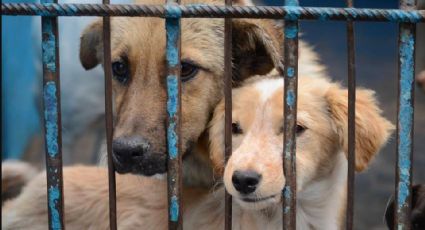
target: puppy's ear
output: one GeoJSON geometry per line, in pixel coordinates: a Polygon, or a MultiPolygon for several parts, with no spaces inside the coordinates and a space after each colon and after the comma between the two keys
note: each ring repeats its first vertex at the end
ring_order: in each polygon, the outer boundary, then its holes
{"type": "Polygon", "coordinates": [[[214,112],[213,117],[209,124],[209,129],[210,151],[210,157],[212,161],[214,168],[214,173],[221,176],[224,170],[224,166],[225,162],[224,161],[224,100],[222,100],[216,107],[214,112]]]}
{"type": "MultiPolygon", "coordinates": [[[[356,90],[355,139],[355,152],[356,150],[355,165],[356,171],[362,171],[367,168],[368,164],[387,141],[394,128],[394,126],[386,119],[382,115],[373,91],[371,90],[360,89],[356,90]]],[[[336,124],[337,133],[340,139],[340,143],[346,155],[348,151],[348,91],[335,85],[331,86],[326,96],[329,103],[331,115],[336,124]]]]}
{"type": "Polygon", "coordinates": [[[281,42],[283,42],[283,36],[282,29],[277,28],[277,25],[271,20],[262,20],[234,19],[233,22],[232,36],[233,42],[233,79],[235,84],[239,83],[251,76],[258,75],[263,75],[269,73],[274,68],[281,67],[281,42]]]}
{"type": "Polygon", "coordinates": [[[100,62],[97,55],[99,48],[103,46],[102,29],[102,24],[103,26],[102,20],[97,20],[91,24],[83,31],[80,42],[80,60],[84,68],[87,70],[91,69],[98,65],[100,62]]]}

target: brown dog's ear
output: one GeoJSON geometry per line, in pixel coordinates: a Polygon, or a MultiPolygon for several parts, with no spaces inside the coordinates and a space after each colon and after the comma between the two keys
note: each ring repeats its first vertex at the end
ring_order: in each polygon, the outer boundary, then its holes
{"type": "Polygon", "coordinates": [[[224,99],[216,106],[213,117],[209,124],[209,129],[210,151],[210,157],[212,161],[214,169],[215,174],[222,175],[224,168],[224,99]]]}
{"type": "MultiPolygon", "coordinates": [[[[355,161],[355,167],[358,172],[363,171],[380,149],[387,141],[394,128],[391,122],[390,122],[382,116],[378,103],[372,90],[358,89],[360,90],[356,90],[355,139],[355,150],[356,154],[355,161]]],[[[331,116],[335,122],[338,135],[340,139],[340,143],[346,155],[348,151],[348,94],[347,90],[335,85],[331,86],[326,96],[330,107],[331,116]]]]}
{"type": "Polygon", "coordinates": [[[103,26],[102,20],[98,20],[91,24],[83,31],[80,42],[80,60],[84,68],[87,70],[91,69],[98,65],[100,62],[97,55],[98,48],[103,46],[102,43],[102,24],[103,26]]]}
{"type": "Polygon", "coordinates": [[[233,79],[236,84],[251,76],[258,75],[263,75],[269,73],[274,68],[280,67],[281,63],[281,42],[283,42],[283,30],[278,28],[274,21],[270,20],[259,20],[235,19],[233,21],[232,37],[233,41],[233,79]]]}

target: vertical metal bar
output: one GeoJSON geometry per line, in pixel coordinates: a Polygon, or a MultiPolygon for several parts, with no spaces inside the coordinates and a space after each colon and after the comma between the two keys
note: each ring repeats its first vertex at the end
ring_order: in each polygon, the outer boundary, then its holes
{"type": "MultiPolygon", "coordinates": [[[[283,229],[291,230],[296,228],[296,142],[295,135],[296,137],[297,105],[297,95],[298,73],[298,22],[297,18],[285,17],[284,40],[284,82],[284,132],[283,167],[286,183],[282,193],[283,207],[283,229]]],[[[285,6],[298,6],[299,4],[298,0],[285,0],[285,6]]]]}
{"type": "MultiPolygon", "coordinates": [[[[347,195],[346,218],[346,230],[353,230],[354,205],[354,194],[355,166],[355,106],[356,94],[355,59],[354,27],[353,21],[349,19],[347,22],[347,44],[348,66],[348,167],[347,190],[347,195]]],[[[351,8],[353,5],[353,0],[347,0],[347,6],[351,8]]]]}
{"type": "MultiPolygon", "coordinates": [[[[397,156],[396,179],[396,201],[394,229],[402,230],[407,229],[411,229],[410,217],[411,207],[412,163],[413,149],[413,138],[414,96],[415,48],[415,41],[416,25],[412,23],[400,23],[399,28],[399,71],[398,102],[397,143],[397,156]]],[[[416,8],[416,0],[400,0],[400,8],[404,10],[412,10],[416,8]]]]}
{"type": "MultiPolygon", "coordinates": [[[[58,23],[57,17],[42,17],[42,50],[43,72],[43,85],[45,140],[46,158],[47,189],[48,197],[48,211],[49,229],[64,229],[64,215],[63,211],[64,206],[62,168],[62,151],[61,120],[60,91],[60,77],[58,23]]],[[[42,0],[41,3],[57,3],[57,0],[42,0]]]]}
{"type": "MultiPolygon", "coordinates": [[[[225,131],[224,135],[225,141],[225,160],[226,164],[232,152],[232,91],[232,51],[232,18],[225,18],[224,21],[225,25],[224,32],[225,32],[224,37],[224,86],[225,108],[225,131]]],[[[232,198],[226,189],[225,194],[225,230],[232,230],[232,198]]],[[[225,0],[225,6],[232,6],[232,0],[225,0]]]]}
{"type": "Polygon", "coordinates": [[[181,67],[180,63],[181,27],[181,11],[178,7],[174,7],[180,2],[175,2],[172,0],[167,0],[166,11],[166,20],[165,24],[166,30],[166,51],[167,73],[167,110],[168,116],[167,125],[168,167],[168,194],[169,216],[169,229],[182,229],[183,224],[182,215],[182,205],[181,200],[182,186],[181,165],[182,167],[181,145],[181,141],[180,137],[181,133],[181,127],[180,123],[181,119],[181,86],[180,75],[181,67]]]}
{"type": "MultiPolygon", "coordinates": [[[[110,17],[106,16],[103,19],[103,37],[104,59],[105,87],[105,113],[106,137],[107,145],[108,167],[108,174],[109,196],[109,214],[110,230],[117,230],[116,200],[116,189],[115,170],[112,159],[112,148],[113,128],[113,124],[112,91],[112,80],[111,57],[111,42],[110,17]]],[[[108,0],[103,0],[103,4],[108,4],[111,2],[108,0]]]]}

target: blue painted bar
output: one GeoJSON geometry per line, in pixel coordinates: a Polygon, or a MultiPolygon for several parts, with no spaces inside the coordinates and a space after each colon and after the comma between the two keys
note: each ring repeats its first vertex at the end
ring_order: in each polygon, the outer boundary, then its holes
{"type": "MultiPolygon", "coordinates": [[[[63,192],[62,169],[62,159],[61,120],[59,72],[58,27],[57,17],[42,17],[42,51],[43,73],[43,91],[44,113],[45,144],[46,152],[46,158],[47,192],[49,229],[56,229],[54,230],[64,229],[63,212],[64,203],[63,192]]],[[[51,3],[54,1],[46,0],[42,3],[51,3]]]]}
{"type": "Polygon", "coordinates": [[[399,93],[398,124],[397,129],[398,133],[397,144],[397,167],[396,190],[396,224],[396,229],[410,229],[411,196],[412,176],[413,133],[414,101],[414,77],[415,61],[414,57],[415,49],[415,26],[411,24],[403,24],[400,26],[399,65],[399,93]]]}
{"type": "Polygon", "coordinates": [[[307,7],[289,6],[207,6],[200,4],[184,5],[186,6],[140,5],[116,4],[108,6],[107,9],[100,4],[48,4],[26,3],[22,4],[6,3],[2,3],[1,15],[27,15],[50,16],[126,16],[149,17],[171,17],[165,15],[168,14],[180,13],[182,18],[222,18],[231,16],[234,18],[268,18],[294,20],[311,20],[332,21],[336,20],[345,21],[349,19],[353,21],[375,21],[398,22],[408,22],[412,23],[425,22],[425,10],[419,10],[379,9],[356,8],[307,7]]]}
{"type": "Polygon", "coordinates": [[[168,193],[169,215],[169,219],[168,223],[169,229],[182,229],[182,210],[181,199],[182,179],[181,172],[182,162],[180,136],[181,97],[180,66],[180,23],[181,11],[179,7],[173,3],[168,3],[165,7],[165,14],[166,18],[165,22],[166,34],[166,50],[167,76],[166,82],[167,86],[167,122],[168,120],[167,135],[168,165],[168,193]]]}
{"type": "Polygon", "coordinates": [[[284,16],[285,21],[284,36],[285,36],[284,45],[284,77],[285,81],[284,88],[284,141],[283,151],[284,153],[282,158],[284,175],[286,180],[286,183],[282,192],[282,207],[283,229],[288,230],[296,230],[296,138],[297,105],[298,59],[298,34],[299,32],[298,23],[301,13],[299,10],[299,4],[298,0],[285,0],[285,7],[290,13],[284,16]]]}

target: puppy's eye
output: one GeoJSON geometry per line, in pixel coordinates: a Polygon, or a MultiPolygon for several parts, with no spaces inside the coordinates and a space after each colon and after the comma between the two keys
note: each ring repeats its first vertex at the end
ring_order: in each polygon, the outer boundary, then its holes
{"type": "Polygon", "coordinates": [[[181,64],[181,78],[182,82],[185,82],[191,79],[195,76],[196,76],[199,71],[199,67],[192,63],[188,61],[182,61],[181,64]]]}
{"type": "Polygon", "coordinates": [[[126,60],[120,60],[112,63],[112,68],[113,74],[115,79],[122,84],[124,84],[128,82],[129,78],[129,68],[128,61],[126,60]]]}
{"type": "Polygon", "coordinates": [[[237,135],[238,134],[242,134],[243,132],[243,131],[240,126],[239,123],[235,122],[237,123],[232,123],[232,133],[237,135]]]}
{"type": "Polygon", "coordinates": [[[296,134],[299,135],[303,133],[304,132],[306,128],[300,125],[297,125],[296,128],[296,134]]]}

